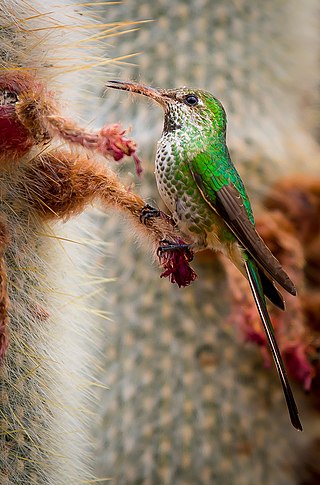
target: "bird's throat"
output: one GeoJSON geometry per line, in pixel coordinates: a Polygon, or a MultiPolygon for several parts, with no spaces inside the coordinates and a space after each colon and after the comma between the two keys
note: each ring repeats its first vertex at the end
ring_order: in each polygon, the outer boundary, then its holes
{"type": "Polygon", "coordinates": [[[165,116],[164,121],[163,133],[167,134],[168,133],[175,131],[182,128],[182,125],[175,120],[169,116],[165,116]]]}

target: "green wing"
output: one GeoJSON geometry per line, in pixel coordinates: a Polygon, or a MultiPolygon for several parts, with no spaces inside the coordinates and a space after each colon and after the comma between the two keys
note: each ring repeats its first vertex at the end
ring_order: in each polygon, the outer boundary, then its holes
{"type": "Polygon", "coordinates": [[[244,186],[239,174],[231,161],[228,150],[225,144],[221,142],[213,145],[211,151],[201,152],[191,161],[191,171],[200,177],[206,190],[206,197],[209,197],[212,203],[216,200],[217,192],[223,188],[224,186],[233,185],[238,193],[237,195],[241,197],[243,205],[245,209],[247,217],[253,226],[254,224],[254,217],[252,212],[251,205],[244,186]]]}
{"type": "Polygon", "coordinates": [[[247,250],[258,264],[276,281],[291,294],[296,295],[296,290],[294,284],[282,268],[279,262],[273,255],[255,229],[254,219],[250,203],[240,176],[232,163],[226,146],[216,147],[210,152],[200,152],[190,163],[190,169],[194,179],[203,197],[213,210],[220,215],[243,247],[247,250]]]}

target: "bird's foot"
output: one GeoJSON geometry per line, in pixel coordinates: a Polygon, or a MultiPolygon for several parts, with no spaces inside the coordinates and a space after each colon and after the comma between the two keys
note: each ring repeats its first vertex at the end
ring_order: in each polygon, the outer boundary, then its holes
{"type": "Polygon", "coordinates": [[[151,206],[152,205],[147,204],[142,208],[140,216],[140,222],[146,225],[146,224],[149,219],[156,218],[160,217],[160,210],[151,206]]]}
{"type": "Polygon", "coordinates": [[[168,252],[175,251],[179,251],[183,252],[186,256],[188,261],[189,262],[193,260],[193,252],[191,248],[192,246],[191,244],[187,244],[181,241],[175,242],[164,239],[160,241],[160,244],[157,250],[157,254],[159,258],[165,253],[168,252]]]}
{"type": "Polygon", "coordinates": [[[140,218],[140,222],[146,225],[148,221],[154,218],[161,218],[166,221],[170,223],[174,228],[176,225],[172,217],[171,217],[162,211],[156,208],[155,208],[148,204],[146,204],[141,211],[140,218]]]}

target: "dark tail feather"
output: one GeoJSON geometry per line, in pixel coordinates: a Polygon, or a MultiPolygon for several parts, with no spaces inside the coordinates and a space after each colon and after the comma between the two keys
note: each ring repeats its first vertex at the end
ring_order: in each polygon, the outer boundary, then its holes
{"type": "Polygon", "coordinates": [[[285,303],[282,295],[278,289],[275,286],[272,280],[264,273],[262,269],[258,268],[260,278],[264,294],[273,304],[282,310],[285,310],[285,303]]]}
{"type": "Polygon", "coordinates": [[[285,369],[277,343],[275,338],[273,329],[267,309],[262,286],[258,269],[254,261],[249,258],[245,263],[245,266],[253,296],[259,312],[264,328],[272,353],[279,376],[282,386],[292,424],[296,429],[302,431],[302,426],[300,421],[297,407],[288,380],[285,369]]]}

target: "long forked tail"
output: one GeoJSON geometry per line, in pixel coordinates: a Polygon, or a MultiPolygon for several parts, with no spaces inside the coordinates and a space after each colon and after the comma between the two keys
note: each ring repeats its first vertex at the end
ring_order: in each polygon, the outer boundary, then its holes
{"type": "Polygon", "coordinates": [[[262,321],[264,328],[271,350],[283,389],[292,425],[298,430],[302,431],[302,426],[299,417],[298,411],[290,385],[287,376],[283,361],[274,335],[274,331],[272,325],[267,309],[264,294],[258,270],[255,262],[249,258],[245,262],[245,266],[252,293],[262,321]]]}

